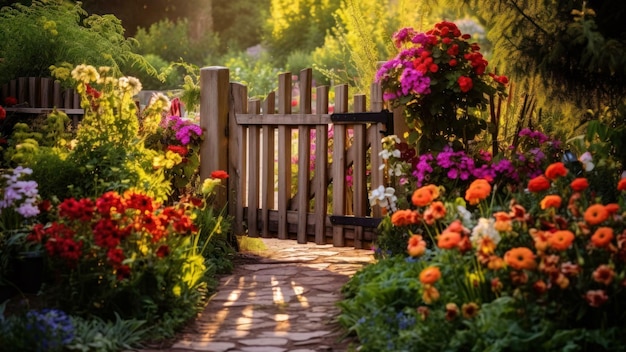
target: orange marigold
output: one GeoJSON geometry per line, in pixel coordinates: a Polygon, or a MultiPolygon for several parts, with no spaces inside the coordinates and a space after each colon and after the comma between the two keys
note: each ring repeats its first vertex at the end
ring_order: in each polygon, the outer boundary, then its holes
{"type": "Polygon", "coordinates": [[[626,190],[626,178],[621,178],[617,186],[617,190],[622,191],[626,190]]]}
{"type": "Polygon", "coordinates": [[[541,200],[540,205],[541,209],[546,210],[544,209],[551,208],[558,208],[561,206],[562,200],[560,196],[558,195],[547,195],[541,200]]]}
{"type": "Polygon", "coordinates": [[[620,205],[617,203],[610,203],[605,205],[605,210],[610,214],[608,215],[612,215],[618,212],[620,208],[620,205]]]}
{"type": "Polygon", "coordinates": [[[414,191],[411,198],[412,203],[416,206],[422,207],[427,205],[431,203],[435,199],[439,196],[439,191],[437,186],[433,185],[428,185],[421,187],[414,191]]]}
{"type": "Polygon", "coordinates": [[[434,266],[430,266],[422,270],[419,276],[420,281],[424,284],[433,284],[439,280],[441,276],[441,273],[439,268],[434,266]]]}
{"type": "Polygon", "coordinates": [[[567,230],[560,230],[551,234],[548,238],[548,242],[551,248],[562,251],[570,247],[574,240],[575,236],[571,231],[567,230]]]}
{"type": "Polygon", "coordinates": [[[589,183],[587,179],[585,178],[576,178],[570,183],[570,187],[575,191],[577,192],[581,192],[588,188],[589,187],[589,183]]]}
{"type": "Polygon", "coordinates": [[[599,227],[594,233],[591,237],[590,242],[596,247],[602,248],[607,246],[612,240],[614,236],[613,229],[610,227],[599,227]]]}
{"type": "Polygon", "coordinates": [[[420,256],[425,253],[426,249],[426,243],[423,239],[421,235],[413,235],[408,239],[407,251],[410,256],[415,257],[420,256]]]}
{"type": "Polygon", "coordinates": [[[419,213],[408,209],[404,210],[399,210],[393,213],[391,217],[391,221],[394,226],[405,226],[415,224],[419,221],[419,213]]]}
{"type": "Polygon", "coordinates": [[[610,216],[606,209],[604,205],[600,204],[593,204],[587,208],[584,214],[584,220],[590,225],[596,225],[601,223],[606,220],[610,216]]]}
{"type": "Polygon", "coordinates": [[[439,235],[438,240],[438,245],[440,248],[447,249],[451,249],[457,247],[458,245],[461,241],[461,234],[457,232],[449,231],[445,231],[445,230],[439,235]]]}
{"type": "Polygon", "coordinates": [[[536,265],[534,253],[528,248],[524,247],[517,247],[511,249],[504,254],[504,260],[507,265],[517,270],[521,270],[526,269],[530,270],[534,269],[536,265]]]}
{"type": "Polygon", "coordinates": [[[497,231],[501,232],[505,232],[512,231],[512,218],[510,214],[505,212],[497,212],[493,214],[493,215],[495,219],[494,227],[497,231]]]}
{"type": "Polygon", "coordinates": [[[528,185],[527,187],[529,191],[535,193],[544,191],[550,188],[550,180],[544,176],[542,175],[541,175],[529,180],[528,185]]]}
{"type": "Polygon", "coordinates": [[[446,214],[446,208],[443,202],[439,201],[436,201],[431,203],[428,210],[431,216],[436,220],[442,219],[446,214]]]}
{"type": "Polygon", "coordinates": [[[465,198],[471,205],[476,205],[479,201],[487,198],[491,191],[491,186],[487,180],[483,179],[477,179],[471,183],[469,187],[466,191],[465,198]]]}
{"type": "Polygon", "coordinates": [[[545,176],[550,180],[554,180],[560,177],[567,175],[568,171],[563,162],[555,162],[547,167],[545,172],[545,176]]]}

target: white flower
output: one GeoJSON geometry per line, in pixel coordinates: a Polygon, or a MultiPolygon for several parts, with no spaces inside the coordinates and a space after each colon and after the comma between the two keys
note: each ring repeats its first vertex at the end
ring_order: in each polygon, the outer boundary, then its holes
{"type": "Polygon", "coordinates": [[[477,225],[473,228],[472,233],[470,237],[471,242],[475,244],[479,242],[480,239],[487,237],[491,239],[493,243],[497,245],[501,239],[501,237],[496,229],[495,230],[494,224],[495,220],[493,219],[480,218],[477,225]]]}
{"type": "Polygon", "coordinates": [[[395,211],[397,198],[395,195],[395,189],[391,187],[385,187],[381,185],[377,188],[371,191],[369,198],[370,204],[373,205],[377,204],[382,207],[388,208],[392,211],[395,211]]]}
{"type": "Polygon", "coordinates": [[[460,205],[457,206],[457,211],[460,216],[461,216],[463,225],[468,228],[472,227],[472,215],[464,206],[460,205]]]}
{"type": "Polygon", "coordinates": [[[585,152],[580,156],[579,161],[583,164],[583,168],[588,172],[593,170],[595,166],[593,162],[593,158],[590,152],[585,152]]]}

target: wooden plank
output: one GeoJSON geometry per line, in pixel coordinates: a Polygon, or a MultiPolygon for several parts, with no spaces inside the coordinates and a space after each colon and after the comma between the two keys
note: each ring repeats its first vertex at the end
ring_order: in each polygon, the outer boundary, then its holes
{"type": "Polygon", "coordinates": [[[247,112],[247,87],[238,83],[230,83],[232,98],[230,106],[229,132],[228,141],[229,180],[228,185],[228,201],[229,213],[234,215],[234,219],[233,228],[236,234],[244,234],[243,221],[246,190],[248,181],[246,175],[246,164],[247,140],[246,136],[247,126],[238,126],[235,121],[234,117],[237,112],[247,112]]]}
{"type": "MultiPolygon", "coordinates": [[[[307,243],[306,232],[306,220],[309,209],[309,190],[310,168],[310,151],[311,147],[310,132],[310,127],[301,124],[298,128],[298,191],[297,195],[298,217],[298,222],[297,243],[307,243]]],[[[311,101],[312,69],[301,70],[299,82],[300,102],[300,116],[306,116],[311,113],[311,101]]]]}
{"type": "MultiPolygon", "coordinates": [[[[274,209],[275,183],[275,169],[275,127],[265,123],[262,127],[263,138],[262,145],[263,154],[262,159],[261,190],[261,204],[262,212],[261,216],[262,226],[262,237],[270,237],[269,224],[269,211],[274,209]]],[[[275,92],[271,92],[264,101],[262,110],[266,116],[275,113],[275,102],[276,101],[275,92]]]]}
{"type": "MultiPolygon", "coordinates": [[[[316,142],[315,157],[314,186],[315,198],[314,208],[315,214],[315,244],[325,244],[325,226],[322,225],[327,217],[328,197],[327,198],[328,176],[328,129],[328,125],[317,125],[315,131],[315,144],[316,142]]],[[[328,112],[329,91],[328,86],[317,87],[316,94],[316,111],[324,114],[328,112]]]]}
{"type": "MultiPolygon", "coordinates": [[[[278,210],[279,217],[278,222],[278,237],[285,240],[288,236],[287,223],[287,212],[291,195],[291,127],[284,125],[279,125],[278,130],[278,210]]],[[[278,102],[278,114],[291,114],[291,101],[292,97],[291,86],[291,73],[287,72],[279,75],[278,102]]]]}
{"type": "Polygon", "coordinates": [[[60,82],[55,80],[53,83],[52,92],[52,106],[59,108],[65,107],[61,104],[63,103],[62,96],[61,84],[60,82]]]}
{"type": "MultiPolygon", "coordinates": [[[[258,237],[258,216],[257,210],[259,206],[260,166],[260,126],[250,126],[248,132],[249,132],[248,153],[248,200],[247,204],[248,210],[248,235],[252,237],[258,237]]],[[[253,113],[260,114],[261,108],[260,100],[252,100],[248,102],[248,111],[253,113]]]]}
{"type": "MultiPolygon", "coordinates": [[[[382,151],[382,145],[381,140],[383,136],[381,132],[383,129],[383,124],[379,123],[371,125],[368,129],[368,144],[370,147],[370,158],[371,168],[370,172],[371,178],[371,189],[374,189],[381,185],[385,185],[384,172],[379,166],[383,164],[383,160],[379,153],[382,151]]],[[[383,96],[380,84],[376,83],[371,85],[371,98],[370,107],[371,111],[382,111],[383,107],[383,96]]],[[[382,216],[382,211],[379,205],[371,205],[372,211],[371,216],[378,218],[382,216]]],[[[390,127],[384,126],[388,129],[390,127]]]]}
{"type": "MultiPolygon", "coordinates": [[[[211,172],[218,170],[224,170],[230,173],[228,158],[229,139],[226,133],[229,123],[230,97],[229,70],[224,67],[204,67],[200,71],[200,125],[204,132],[202,145],[200,149],[200,164],[199,173],[202,181],[210,176],[211,172]]],[[[216,193],[216,205],[219,209],[227,204],[227,192],[220,188],[216,193]]],[[[233,177],[228,182],[236,182],[238,175],[229,175],[233,177]]],[[[70,96],[68,103],[73,103],[70,96]]],[[[232,138],[231,143],[236,143],[232,138]]],[[[229,212],[230,216],[234,214],[229,212]]]]}
{"type": "Polygon", "coordinates": [[[27,79],[28,85],[28,102],[30,107],[42,107],[40,104],[38,96],[39,90],[39,88],[40,78],[36,77],[28,77],[28,81],[27,79]]]}
{"type": "MultiPolygon", "coordinates": [[[[354,149],[354,160],[352,176],[353,184],[353,200],[352,209],[355,217],[364,217],[366,214],[367,197],[366,160],[366,124],[354,124],[354,139],[353,143],[354,149]]],[[[354,95],[354,112],[365,112],[366,108],[366,95],[354,95]]],[[[363,246],[363,233],[364,229],[360,226],[356,226],[354,244],[355,248],[361,249],[363,246]]]]}
{"type": "MultiPolygon", "coordinates": [[[[5,108],[6,112],[10,112],[28,114],[47,114],[52,112],[55,108],[5,108]]],[[[57,111],[62,111],[69,115],[83,115],[85,110],[81,109],[69,109],[61,108],[57,111]]]]}
{"type": "Polygon", "coordinates": [[[51,78],[44,77],[40,79],[39,101],[40,107],[53,107],[51,99],[52,86],[52,82],[51,78]]]}
{"type": "Polygon", "coordinates": [[[287,125],[292,126],[307,125],[311,126],[323,124],[331,124],[330,114],[317,114],[301,115],[281,114],[279,111],[279,114],[269,115],[264,115],[259,119],[258,115],[250,114],[238,114],[236,118],[238,124],[247,125],[263,125],[267,124],[274,125],[287,125]]]}
{"type": "MultiPolygon", "coordinates": [[[[345,178],[346,174],[345,169],[346,125],[334,124],[333,151],[333,163],[332,167],[333,187],[333,204],[332,211],[333,215],[344,215],[344,211],[346,203],[345,193],[345,178]]],[[[335,112],[347,112],[348,102],[348,86],[344,84],[335,87],[335,112]]],[[[342,247],[345,245],[344,236],[344,230],[343,226],[333,226],[333,246],[342,247]]]]}
{"type": "MultiPolygon", "coordinates": [[[[26,102],[29,96],[28,95],[28,78],[26,77],[19,77],[18,79],[17,92],[17,97],[16,95],[19,104],[26,102]]],[[[30,101],[28,107],[34,107],[30,101]]]]}

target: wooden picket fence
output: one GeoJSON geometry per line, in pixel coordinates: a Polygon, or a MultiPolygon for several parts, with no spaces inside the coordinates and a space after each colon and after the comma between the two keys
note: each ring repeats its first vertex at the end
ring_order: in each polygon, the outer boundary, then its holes
{"type": "Polygon", "coordinates": [[[5,100],[8,96],[17,99],[17,104],[12,107],[4,107],[7,111],[26,114],[42,114],[51,112],[53,108],[64,111],[69,115],[83,115],[84,111],[80,107],[80,97],[74,89],[63,89],[60,82],[48,77],[20,77],[2,85],[0,92],[0,104],[4,105],[5,100]]]}
{"type": "Polygon", "coordinates": [[[305,69],[299,75],[299,100],[297,112],[292,112],[292,73],[283,73],[278,76],[278,90],[269,94],[265,100],[249,99],[245,85],[229,82],[229,70],[223,67],[209,67],[201,69],[200,78],[201,93],[200,124],[205,131],[203,146],[200,153],[201,160],[200,173],[202,179],[208,178],[213,170],[227,170],[229,174],[227,187],[217,195],[219,203],[227,204],[229,214],[234,217],[234,230],[238,235],[246,232],[250,236],[275,237],[281,239],[297,239],[298,243],[314,242],[318,244],[331,243],[335,246],[367,247],[374,239],[374,230],[381,218],[381,209],[368,203],[368,195],[371,189],[384,184],[384,173],[378,167],[382,164],[380,139],[386,134],[392,132],[393,120],[383,109],[382,91],[377,84],[372,85],[371,92],[370,113],[366,109],[365,95],[355,95],[352,104],[353,113],[349,113],[348,85],[334,86],[334,112],[329,114],[329,86],[316,87],[313,106],[312,69],[305,69]],[[292,173],[292,143],[297,146],[297,164],[292,173]],[[346,172],[352,167],[352,187],[346,186],[346,172]],[[314,148],[310,137],[311,130],[315,131],[314,148]],[[314,156],[315,164],[311,171],[310,156],[314,156]],[[331,139],[328,135],[329,128],[335,132],[331,139]],[[297,141],[292,139],[297,130],[297,141]]]}

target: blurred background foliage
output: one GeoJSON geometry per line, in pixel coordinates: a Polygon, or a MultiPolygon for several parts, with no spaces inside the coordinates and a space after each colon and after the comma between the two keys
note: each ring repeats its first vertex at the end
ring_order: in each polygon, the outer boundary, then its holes
{"type": "MultiPolygon", "coordinates": [[[[456,22],[463,32],[471,34],[489,61],[489,70],[510,76],[512,84],[503,118],[511,119],[500,125],[516,126],[521,122],[527,126],[541,126],[549,132],[568,138],[580,135],[589,121],[602,121],[613,126],[613,141],[624,136],[624,95],[626,91],[626,29],[623,25],[626,3],[621,0],[567,0],[558,2],[541,0],[260,0],[136,0],[84,0],[78,25],[84,27],[87,16],[110,14],[121,20],[125,49],[146,58],[140,66],[126,59],[125,72],[141,79],[145,89],[176,89],[181,87],[185,74],[183,63],[196,67],[220,65],[229,67],[233,79],[247,84],[252,95],[262,97],[276,87],[275,73],[288,71],[297,74],[302,68],[313,67],[316,84],[350,84],[352,93],[368,93],[379,63],[396,54],[390,36],[399,29],[408,25],[423,31],[442,19],[456,22]]],[[[0,57],[6,57],[15,44],[8,40],[13,33],[3,25],[5,40],[0,41],[0,57]]],[[[0,1],[0,6],[11,5],[15,1],[0,1]]],[[[26,6],[33,1],[20,1],[26,6]]],[[[53,3],[62,0],[42,0],[53,3]]],[[[40,54],[49,54],[44,48],[40,54]]]]}

